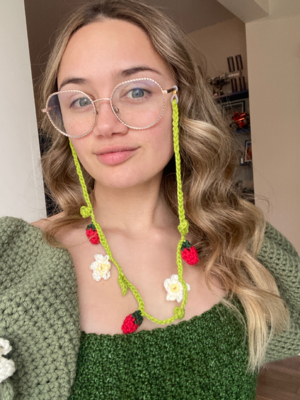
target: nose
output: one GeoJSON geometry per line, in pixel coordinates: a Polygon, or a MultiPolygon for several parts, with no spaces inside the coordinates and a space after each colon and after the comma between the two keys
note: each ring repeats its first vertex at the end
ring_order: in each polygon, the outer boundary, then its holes
{"type": "Polygon", "coordinates": [[[109,98],[103,98],[95,101],[94,103],[96,111],[96,116],[95,125],[92,132],[97,135],[102,136],[106,136],[106,137],[118,134],[123,135],[127,133],[128,127],[121,122],[116,116],[113,111],[111,107],[110,100],[109,98]]]}

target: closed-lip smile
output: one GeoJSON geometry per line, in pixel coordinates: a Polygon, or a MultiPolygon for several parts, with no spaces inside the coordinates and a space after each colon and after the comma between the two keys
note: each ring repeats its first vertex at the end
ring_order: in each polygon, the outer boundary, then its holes
{"type": "Polygon", "coordinates": [[[127,146],[109,146],[111,147],[106,147],[95,153],[96,156],[99,161],[103,164],[112,166],[113,165],[121,164],[130,158],[135,154],[139,147],[127,146]]]}
{"type": "Polygon", "coordinates": [[[106,154],[119,152],[132,151],[137,149],[139,147],[125,146],[110,146],[112,147],[107,147],[102,149],[98,152],[94,153],[97,155],[101,155],[106,154]]]}

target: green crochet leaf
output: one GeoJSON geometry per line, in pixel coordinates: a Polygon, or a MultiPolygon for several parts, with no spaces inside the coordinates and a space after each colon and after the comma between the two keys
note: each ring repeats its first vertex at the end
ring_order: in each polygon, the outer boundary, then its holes
{"type": "Polygon", "coordinates": [[[118,282],[122,290],[122,294],[123,296],[127,293],[128,289],[128,286],[124,278],[124,275],[120,273],[119,272],[118,281],[118,282]]]}

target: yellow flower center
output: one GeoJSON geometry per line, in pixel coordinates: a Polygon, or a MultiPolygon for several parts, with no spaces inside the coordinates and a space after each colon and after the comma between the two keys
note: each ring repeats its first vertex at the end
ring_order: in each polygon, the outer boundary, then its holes
{"type": "Polygon", "coordinates": [[[175,284],[171,284],[170,287],[171,292],[176,293],[180,291],[180,287],[179,283],[173,283],[175,284]]]}
{"type": "Polygon", "coordinates": [[[107,272],[109,269],[110,265],[107,263],[98,263],[97,268],[96,266],[96,271],[102,273],[102,274],[107,272]]]}

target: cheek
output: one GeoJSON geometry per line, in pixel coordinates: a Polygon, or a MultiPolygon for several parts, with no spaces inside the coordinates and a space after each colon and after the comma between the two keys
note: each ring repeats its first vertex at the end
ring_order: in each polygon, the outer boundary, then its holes
{"type": "Polygon", "coordinates": [[[171,155],[174,153],[173,138],[172,113],[168,110],[169,111],[165,117],[161,122],[159,139],[158,140],[158,146],[166,153],[171,155]]]}
{"type": "Polygon", "coordinates": [[[174,152],[173,141],[172,118],[170,111],[167,116],[166,114],[163,119],[158,123],[156,131],[153,136],[154,142],[154,146],[157,154],[164,158],[168,162],[172,156],[174,152]]]}

